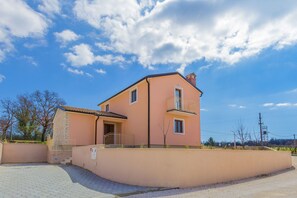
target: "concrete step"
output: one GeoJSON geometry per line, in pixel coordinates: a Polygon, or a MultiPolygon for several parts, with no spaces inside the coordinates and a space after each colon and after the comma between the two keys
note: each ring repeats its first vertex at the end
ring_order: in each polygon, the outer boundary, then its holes
{"type": "Polygon", "coordinates": [[[60,162],[61,164],[66,165],[72,164],[72,157],[68,157],[70,158],[67,158],[60,162]]]}

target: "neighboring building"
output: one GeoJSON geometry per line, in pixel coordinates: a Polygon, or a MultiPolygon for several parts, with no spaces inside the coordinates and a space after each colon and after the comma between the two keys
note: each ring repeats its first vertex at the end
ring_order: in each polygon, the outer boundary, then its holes
{"type": "Polygon", "coordinates": [[[202,92],[196,86],[196,75],[192,73],[184,77],[178,72],[170,73],[151,75],[145,77],[99,104],[101,111],[64,106],[59,107],[54,118],[54,126],[52,143],[52,147],[57,151],[63,149],[71,150],[71,146],[97,144],[153,147],[164,145],[164,135],[167,131],[166,140],[166,144],[172,146],[200,146],[200,99],[202,92]]]}

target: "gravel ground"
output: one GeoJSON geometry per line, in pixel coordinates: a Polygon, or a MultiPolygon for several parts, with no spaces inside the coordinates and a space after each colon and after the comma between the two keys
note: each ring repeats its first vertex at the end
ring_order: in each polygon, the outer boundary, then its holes
{"type": "MultiPolygon", "coordinates": [[[[231,198],[229,197],[238,198],[273,198],[278,197],[293,198],[297,198],[297,170],[294,168],[268,176],[254,178],[221,184],[194,188],[180,189],[171,190],[154,192],[142,194],[140,195],[130,196],[130,198],[135,198],[166,197],[193,197],[197,198],[201,197],[206,198],[231,198]]],[[[297,168],[297,157],[292,157],[293,166],[297,168]]]]}

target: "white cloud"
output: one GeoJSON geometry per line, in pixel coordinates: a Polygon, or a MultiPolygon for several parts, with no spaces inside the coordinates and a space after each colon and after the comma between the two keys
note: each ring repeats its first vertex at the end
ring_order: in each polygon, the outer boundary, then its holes
{"type": "Polygon", "coordinates": [[[81,70],[69,68],[67,68],[67,71],[74,74],[79,75],[84,75],[84,72],[81,70]]]}
{"type": "Polygon", "coordinates": [[[61,5],[59,0],[42,0],[41,4],[38,7],[38,8],[41,12],[45,13],[50,16],[52,17],[53,16],[56,14],[60,14],[61,12],[61,5]]]}
{"type": "Polygon", "coordinates": [[[104,55],[99,55],[95,56],[90,46],[86,44],[81,44],[74,46],[71,50],[73,51],[72,52],[64,54],[68,62],[70,62],[72,66],[76,67],[80,67],[88,65],[92,65],[93,63],[98,62],[106,65],[110,65],[116,63],[123,63],[125,62],[125,58],[122,55],[116,56],[110,54],[104,55]]]}
{"type": "Polygon", "coordinates": [[[208,112],[207,111],[209,110],[207,109],[201,108],[200,111],[208,112]]]}
{"type": "Polygon", "coordinates": [[[247,107],[243,105],[231,104],[227,105],[232,108],[242,109],[246,109],[247,107]]]}
{"type": "Polygon", "coordinates": [[[290,90],[284,93],[291,94],[297,93],[297,88],[290,90]]]}
{"type": "Polygon", "coordinates": [[[87,72],[85,72],[85,75],[88,77],[93,78],[93,75],[87,72]]]}
{"type": "Polygon", "coordinates": [[[14,50],[13,41],[16,37],[20,38],[35,37],[42,37],[47,29],[48,25],[45,18],[40,14],[27,5],[24,1],[18,0],[11,0],[9,1],[0,1],[0,47],[1,45],[0,52],[0,63],[4,59],[6,54],[13,50],[14,50]]]}
{"type": "Polygon", "coordinates": [[[106,71],[102,69],[96,69],[95,71],[100,74],[106,74],[106,71]]]}
{"type": "MultiPolygon", "coordinates": [[[[201,1],[188,1],[176,0],[154,1],[118,0],[100,1],[76,0],[74,8],[74,12],[78,19],[85,21],[95,28],[103,32],[103,35],[110,41],[109,46],[119,53],[126,54],[133,54],[137,56],[139,62],[146,67],[158,64],[166,64],[187,65],[197,60],[204,59],[207,61],[222,61],[229,64],[233,64],[245,58],[257,55],[263,50],[270,47],[279,50],[287,46],[296,44],[297,40],[297,1],[286,1],[286,3],[277,0],[265,1],[260,2],[256,0],[244,1],[229,1],[225,0],[201,1]]],[[[180,71],[184,71],[185,66],[179,68],[180,71]]]]}
{"type": "Polygon", "coordinates": [[[93,64],[95,61],[95,57],[89,45],[85,44],[79,44],[81,45],[77,45],[71,48],[72,52],[64,54],[68,62],[70,62],[72,66],[79,67],[93,64]]]}
{"type": "Polygon", "coordinates": [[[106,65],[110,65],[114,63],[121,63],[125,62],[125,58],[122,55],[116,56],[109,54],[107,55],[102,55],[102,56],[100,55],[96,56],[96,61],[101,62],[101,63],[106,65]]]}
{"type": "Polygon", "coordinates": [[[206,64],[208,65],[201,66],[199,69],[199,71],[204,71],[209,69],[213,66],[210,64],[206,64]]]}
{"type": "Polygon", "coordinates": [[[0,83],[4,81],[6,78],[4,75],[0,74],[0,83]]]}
{"type": "Polygon", "coordinates": [[[38,64],[33,57],[24,55],[22,58],[30,64],[34,66],[38,66],[38,64]]]}
{"type": "Polygon", "coordinates": [[[82,71],[84,70],[75,69],[68,67],[67,70],[69,72],[76,75],[85,76],[91,78],[93,78],[93,75],[87,72],[82,71]]]}
{"type": "Polygon", "coordinates": [[[80,75],[84,75],[85,73],[81,70],[77,69],[73,69],[69,67],[68,66],[67,71],[73,74],[80,75]]]}
{"type": "Polygon", "coordinates": [[[95,45],[99,48],[105,51],[109,51],[114,50],[112,49],[114,48],[109,45],[105,43],[97,42],[95,45]]]}
{"type": "Polygon", "coordinates": [[[187,65],[186,64],[182,64],[176,71],[182,74],[184,74],[185,69],[187,65]]]}
{"type": "Polygon", "coordinates": [[[279,103],[274,106],[279,107],[288,107],[293,105],[290,103],[279,103]]]}
{"type": "Polygon", "coordinates": [[[280,108],[284,108],[297,107],[297,103],[294,103],[284,102],[282,103],[264,103],[263,106],[266,107],[272,107],[272,109],[276,109],[277,107],[280,108]]]}
{"type": "Polygon", "coordinates": [[[266,107],[271,107],[275,105],[274,103],[264,103],[263,106],[266,107]]]}
{"type": "MultiPolygon", "coordinates": [[[[105,22],[109,23],[126,21],[124,22],[128,23],[130,19],[131,20],[137,19],[139,16],[139,6],[135,0],[109,0],[107,1],[95,0],[91,2],[87,0],[79,0],[75,2],[74,11],[78,18],[86,21],[93,26],[97,28],[100,28],[107,25],[105,22]]],[[[122,25],[120,24],[113,24],[116,25],[122,25]]]]}
{"type": "Polygon", "coordinates": [[[61,32],[55,32],[54,34],[56,38],[56,40],[62,44],[62,46],[64,46],[68,43],[72,41],[74,41],[78,40],[80,36],[76,34],[76,33],[72,31],[67,29],[68,30],[64,30],[61,32]]]}

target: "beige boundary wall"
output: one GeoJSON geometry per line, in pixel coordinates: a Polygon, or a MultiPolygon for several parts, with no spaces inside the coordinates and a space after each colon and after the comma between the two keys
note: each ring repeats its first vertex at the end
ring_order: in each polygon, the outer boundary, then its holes
{"type": "Polygon", "coordinates": [[[2,163],[38,163],[47,162],[47,145],[43,144],[32,144],[12,143],[3,143],[2,159],[2,163]]]}
{"type": "Polygon", "coordinates": [[[3,143],[1,141],[0,139],[0,165],[2,161],[2,155],[3,147],[3,143]]]}
{"type": "Polygon", "coordinates": [[[73,147],[72,154],[72,164],[85,168],[102,177],[117,182],[134,185],[160,187],[190,187],[224,182],[257,176],[271,173],[292,167],[292,161],[290,152],[262,151],[240,150],[211,150],[189,149],[164,149],[152,148],[154,149],[140,148],[101,148],[98,146],[82,146],[80,147],[73,147]],[[97,148],[96,160],[91,159],[91,148],[97,148]]]}

